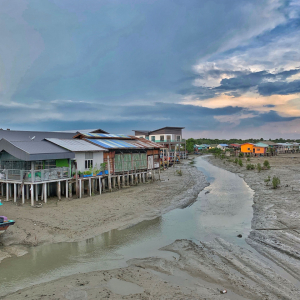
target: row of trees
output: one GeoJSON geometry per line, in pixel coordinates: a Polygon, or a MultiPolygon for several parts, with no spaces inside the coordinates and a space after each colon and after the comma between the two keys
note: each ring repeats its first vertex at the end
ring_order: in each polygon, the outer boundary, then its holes
{"type": "MultiPolygon", "coordinates": [[[[190,153],[194,151],[194,145],[197,144],[197,145],[206,144],[210,145],[213,144],[233,144],[235,143],[242,144],[247,142],[252,143],[257,143],[264,140],[263,138],[259,139],[254,139],[252,138],[244,140],[240,139],[209,139],[205,138],[201,139],[195,139],[191,138],[186,140],[186,145],[187,149],[190,153]]],[[[300,143],[300,140],[295,140],[279,138],[279,139],[269,140],[274,142],[276,143],[295,142],[296,142],[300,143]]]]}

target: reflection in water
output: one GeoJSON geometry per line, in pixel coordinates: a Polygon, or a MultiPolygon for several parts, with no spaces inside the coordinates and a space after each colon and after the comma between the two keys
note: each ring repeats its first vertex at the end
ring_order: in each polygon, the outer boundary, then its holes
{"type": "Polygon", "coordinates": [[[113,230],[96,237],[80,242],[43,245],[29,249],[29,253],[21,257],[6,259],[0,265],[1,270],[5,270],[1,277],[0,290],[2,294],[33,284],[51,280],[77,273],[116,268],[126,266],[126,261],[132,258],[140,258],[150,256],[170,257],[174,254],[157,250],[171,243],[176,239],[209,240],[219,236],[231,242],[247,245],[243,239],[236,239],[237,233],[242,233],[244,238],[249,233],[252,216],[252,199],[253,193],[241,178],[234,174],[213,166],[200,157],[196,161],[196,165],[205,175],[210,184],[205,190],[200,193],[196,202],[192,205],[184,209],[176,209],[160,217],[148,221],[144,221],[136,225],[123,230],[113,230]]]}

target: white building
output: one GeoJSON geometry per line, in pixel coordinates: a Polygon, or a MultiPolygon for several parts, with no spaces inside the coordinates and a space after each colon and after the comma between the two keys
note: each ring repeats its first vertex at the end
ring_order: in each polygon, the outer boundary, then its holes
{"type": "Polygon", "coordinates": [[[77,167],[78,171],[83,172],[91,167],[100,169],[100,164],[104,163],[103,155],[104,151],[109,151],[101,147],[90,143],[84,140],[80,139],[64,139],[50,138],[46,140],[72,152],[75,153],[75,159],[77,163],[77,167]]]}

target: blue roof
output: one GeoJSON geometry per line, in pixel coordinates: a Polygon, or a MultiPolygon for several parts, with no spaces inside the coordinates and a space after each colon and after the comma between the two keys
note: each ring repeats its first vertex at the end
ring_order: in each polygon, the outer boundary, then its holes
{"type": "Polygon", "coordinates": [[[98,145],[105,148],[138,148],[136,145],[129,143],[123,140],[107,139],[88,139],[88,141],[98,145]]]}
{"type": "Polygon", "coordinates": [[[220,146],[227,147],[229,145],[225,144],[219,144],[220,146]]]}

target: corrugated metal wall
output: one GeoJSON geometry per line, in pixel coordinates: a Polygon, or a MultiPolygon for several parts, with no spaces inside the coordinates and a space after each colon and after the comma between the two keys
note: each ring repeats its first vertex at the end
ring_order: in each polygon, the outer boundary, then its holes
{"type": "Polygon", "coordinates": [[[128,153],[124,154],[116,154],[115,156],[114,165],[114,169],[116,173],[122,172],[126,172],[135,170],[147,169],[147,154],[145,153],[128,153]]]}

